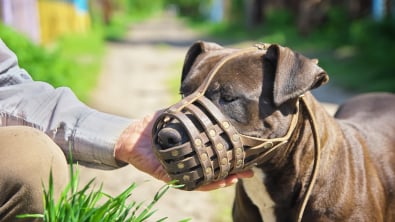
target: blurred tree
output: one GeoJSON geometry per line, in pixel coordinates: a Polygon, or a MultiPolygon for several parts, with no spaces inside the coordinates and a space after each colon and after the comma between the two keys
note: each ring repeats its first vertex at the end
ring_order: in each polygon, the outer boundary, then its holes
{"type": "Polygon", "coordinates": [[[112,11],[112,4],[111,0],[101,0],[102,11],[103,19],[104,24],[109,25],[111,21],[112,11]]]}
{"type": "Polygon", "coordinates": [[[334,2],[335,1],[327,0],[306,0],[300,2],[297,13],[297,25],[298,29],[301,34],[305,35],[311,32],[313,28],[317,27],[325,21],[328,10],[329,10],[334,2]]]}
{"type": "Polygon", "coordinates": [[[371,13],[372,1],[373,0],[348,0],[346,4],[347,4],[346,6],[348,9],[349,14],[351,19],[355,19],[364,17],[370,14],[371,13]]]}
{"type": "Polygon", "coordinates": [[[212,0],[165,0],[167,6],[168,5],[173,5],[177,7],[178,11],[178,12],[181,16],[185,16],[199,19],[204,18],[205,12],[206,14],[205,10],[212,4],[212,0]]]}
{"type": "Polygon", "coordinates": [[[260,24],[264,22],[263,21],[264,17],[263,18],[264,12],[263,14],[265,0],[245,0],[246,21],[247,27],[251,28],[260,24]]]}
{"type": "Polygon", "coordinates": [[[240,21],[244,21],[244,20],[246,13],[243,9],[245,9],[245,1],[247,0],[229,0],[229,4],[228,11],[229,14],[228,19],[227,21],[231,23],[237,23],[240,21]]]}
{"type": "MultiPolygon", "coordinates": [[[[324,23],[328,18],[329,9],[336,7],[348,12],[349,19],[355,19],[367,16],[371,13],[372,4],[372,0],[306,0],[302,1],[296,0],[243,0],[244,4],[243,4],[246,23],[247,27],[253,27],[262,24],[268,11],[275,9],[284,9],[290,11],[295,17],[295,23],[297,26],[300,33],[304,34],[308,34],[316,27],[324,23]]],[[[386,14],[390,16],[392,7],[391,0],[380,0],[385,2],[385,6],[386,14]]]]}

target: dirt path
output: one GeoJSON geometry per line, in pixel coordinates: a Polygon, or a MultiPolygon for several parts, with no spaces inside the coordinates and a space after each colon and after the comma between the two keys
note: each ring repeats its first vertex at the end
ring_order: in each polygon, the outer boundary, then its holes
{"type": "MultiPolygon", "coordinates": [[[[99,110],[133,118],[139,118],[156,110],[169,106],[171,102],[169,93],[166,87],[166,81],[175,74],[170,72],[181,72],[174,68],[175,64],[181,63],[188,48],[199,36],[191,31],[173,17],[168,15],[150,20],[132,27],[124,41],[120,42],[109,43],[107,52],[101,76],[97,88],[93,93],[90,105],[99,110]]],[[[192,221],[201,222],[221,222],[229,221],[233,195],[233,188],[212,192],[187,192],[176,190],[170,190],[159,202],[156,206],[158,210],[150,221],[154,221],[167,215],[169,222],[178,221],[185,218],[192,218],[192,221]]],[[[104,184],[104,191],[112,195],[117,195],[135,181],[139,186],[133,193],[133,199],[137,201],[150,201],[156,192],[163,184],[149,176],[141,173],[132,167],[128,166],[114,171],[102,171],[81,167],[81,185],[95,177],[96,181],[104,184]]],[[[332,88],[323,88],[316,94],[328,102],[337,102],[348,96],[344,93],[334,94],[332,88]],[[337,101],[332,100],[335,96],[337,101]],[[328,99],[327,96],[333,97],[328,99]]],[[[335,108],[332,104],[331,109],[335,108]]]]}

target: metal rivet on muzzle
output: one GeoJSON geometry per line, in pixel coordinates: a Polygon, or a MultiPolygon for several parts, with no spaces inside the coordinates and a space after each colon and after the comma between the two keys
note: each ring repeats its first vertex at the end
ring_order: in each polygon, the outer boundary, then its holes
{"type": "Polygon", "coordinates": [[[263,146],[265,149],[268,149],[273,147],[273,143],[271,142],[266,142],[268,143],[264,143],[263,146]]]}
{"type": "Polygon", "coordinates": [[[230,126],[229,122],[226,122],[226,121],[222,123],[223,127],[226,129],[228,129],[230,126]]]}
{"type": "Polygon", "coordinates": [[[242,154],[242,149],[240,148],[236,148],[235,151],[236,155],[238,156],[242,154]]]}
{"type": "Polygon", "coordinates": [[[190,181],[190,176],[186,175],[184,175],[183,178],[183,180],[187,182],[190,181]]]}
{"type": "Polygon", "coordinates": [[[201,156],[202,161],[207,161],[208,159],[208,155],[205,153],[204,152],[201,156]]]}
{"type": "Polygon", "coordinates": [[[179,154],[178,150],[173,150],[172,152],[171,150],[171,154],[173,157],[177,157],[179,154]]]}
{"type": "Polygon", "coordinates": [[[194,142],[197,147],[200,147],[202,144],[202,140],[200,139],[195,139],[195,141],[194,142]]]}
{"type": "Polygon", "coordinates": [[[220,143],[216,145],[216,149],[220,151],[224,148],[224,145],[221,143],[220,143]]]}
{"type": "Polygon", "coordinates": [[[178,163],[177,166],[179,169],[182,169],[186,166],[182,163],[178,163]]]}
{"type": "Polygon", "coordinates": [[[212,130],[209,131],[210,136],[212,137],[216,136],[216,131],[212,129],[212,130]]]}

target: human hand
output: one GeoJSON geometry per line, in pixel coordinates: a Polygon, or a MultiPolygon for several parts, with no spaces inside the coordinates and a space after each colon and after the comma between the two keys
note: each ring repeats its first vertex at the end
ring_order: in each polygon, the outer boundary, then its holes
{"type": "MultiPolygon", "coordinates": [[[[155,155],[155,154],[152,148],[152,144],[151,135],[154,122],[161,112],[159,111],[153,115],[147,116],[143,119],[133,123],[126,129],[124,131],[120,137],[115,147],[114,154],[116,159],[126,162],[137,168],[137,169],[165,182],[170,182],[171,179],[166,172],[155,155]]],[[[254,173],[250,170],[230,175],[226,178],[200,187],[196,190],[203,191],[208,191],[229,186],[234,184],[241,178],[245,178],[252,177],[254,173]]]]}
{"type": "Polygon", "coordinates": [[[249,178],[253,176],[253,171],[251,170],[248,170],[234,174],[229,175],[229,176],[222,180],[216,181],[202,186],[197,189],[197,191],[209,191],[213,190],[230,186],[238,182],[238,179],[247,178],[249,178]]]}

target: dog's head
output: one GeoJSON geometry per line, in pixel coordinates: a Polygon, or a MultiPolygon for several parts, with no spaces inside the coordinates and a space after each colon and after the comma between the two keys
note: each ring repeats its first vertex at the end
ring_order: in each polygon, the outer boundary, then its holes
{"type": "Polygon", "coordinates": [[[317,65],[318,61],[314,59],[309,59],[287,48],[276,45],[261,45],[252,49],[237,49],[225,48],[215,43],[197,42],[188,50],[182,71],[180,92],[184,99],[170,108],[159,118],[153,130],[153,144],[159,158],[171,177],[186,185],[186,189],[193,189],[203,184],[226,177],[230,173],[243,170],[252,164],[245,164],[259,157],[261,153],[258,148],[267,146],[268,142],[256,146],[254,138],[271,139],[269,145],[273,146],[273,141],[290,133],[290,125],[295,123],[295,118],[297,98],[308,90],[315,88],[328,81],[328,75],[317,65]]]}

